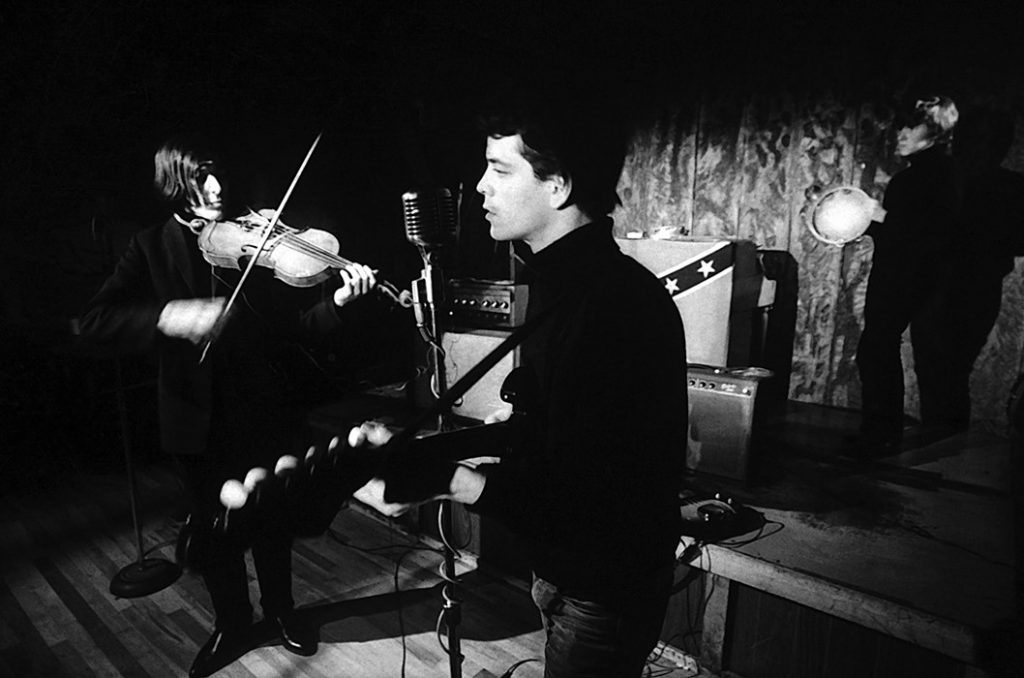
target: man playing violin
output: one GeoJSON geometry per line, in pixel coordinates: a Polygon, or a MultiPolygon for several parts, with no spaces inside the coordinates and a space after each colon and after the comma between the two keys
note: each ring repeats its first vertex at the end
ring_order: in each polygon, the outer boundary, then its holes
{"type": "MultiPolygon", "coordinates": [[[[196,141],[176,137],[163,144],[155,154],[155,189],[174,211],[164,223],[135,234],[112,274],[91,301],[81,321],[82,338],[123,351],[156,353],[159,362],[158,404],[161,448],[179,460],[190,499],[191,520],[203,525],[216,513],[221,482],[257,465],[273,471],[276,458],[299,449],[299,407],[290,408],[278,355],[316,337],[345,335],[377,282],[371,269],[358,263],[341,267],[338,287],[292,288],[275,279],[268,269],[253,268],[228,317],[222,320],[226,300],[242,278],[241,271],[214,266],[205,260],[196,243],[203,228],[224,218],[224,181],[215,153],[196,141]]],[[[189,676],[207,676],[248,650],[252,614],[243,548],[222,540],[212,546],[200,570],[215,611],[214,632],[195,658],[189,676]]],[[[260,588],[262,615],[276,627],[287,649],[303,656],[317,652],[317,631],[295,612],[291,586],[291,534],[269,525],[251,547],[260,588]]]]}

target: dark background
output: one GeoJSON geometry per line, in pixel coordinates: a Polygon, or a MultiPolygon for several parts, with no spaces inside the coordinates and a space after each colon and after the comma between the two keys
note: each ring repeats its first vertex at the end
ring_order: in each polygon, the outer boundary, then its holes
{"type": "MultiPolygon", "coordinates": [[[[472,129],[476,104],[503,73],[525,65],[587,76],[613,101],[623,103],[637,124],[645,124],[669,102],[750,89],[797,91],[831,85],[842,91],[910,81],[919,90],[967,80],[979,89],[1020,76],[1018,12],[974,4],[921,3],[895,7],[863,3],[648,2],[644,3],[345,2],[68,2],[19,0],[0,9],[0,80],[3,84],[0,189],[4,202],[5,265],[0,273],[0,319],[5,360],[3,416],[9,460],[29,445],[54,451],[83,448],[83,439],[96,435],[105,450],[116,440],[111,407],[93,403],[109,396],[112,376],[106,366],[84,368],[69,352],[72,320],[99,285],[133,232],[164,217],[150,190],[153,151],[170,133],[184,129],[205,130],[217,138],[231,160],[230,178],[241,199],[254,206],[276,206],[317,133],[325,134],[289,204],[294,226],[326,227],[339,235],[342,256],[373,265],[402,288],[418,274],[419,257],[403,236],[400,196],[406,190],[435,185],[464,186],[460,247],[452,255],[450,275],[498,276],[506,272],[507,256],[488,239],[474,186],[482,167],[482,142],[472,129]],[[97,421],[114,433],[98,436],[97,421]]],[[[140,394],[131,420],[144,422],[148,406],[140,394]]],[[[146,367],[127,376],[145,383],[146,367]]]]}

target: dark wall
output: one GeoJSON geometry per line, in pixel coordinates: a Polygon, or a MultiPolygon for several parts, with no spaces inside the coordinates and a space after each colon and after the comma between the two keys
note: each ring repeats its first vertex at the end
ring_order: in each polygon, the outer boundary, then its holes
{"type": "Polygon", "coordinates": [[[835,168],[880,167],[885,179],[888,105],[921,89],[954,85],[970,95],[1021,111],[1015,21],[980,5],[953,11],[935,7],[895,8],[859,3],[815,3],[645,2],[612,6],[577,3],[347,2],[88,3],[19,0],[0,9],[0,81],[4,82],[0,192],[7,207],[1,227],[8,256],[0,274],[0,319],[4,345],[23,347],[9,357],[30,383],[49,347],[66,343],[69,323],[98,286],[132,232],[163,217],[149,189],[153,150],[166,135],[181,128],[206,128],[219,139],[233,161],[232,185],[247,202],[276,207],[317,132],[325,135],[294,193],[287,216],[338,232],[344,256],[371,264],[401,286],[418,274],[419,258],[403,236],[399,196],[408,189],[435,184],[464,187],[463,239],[450,273],[482,276],[503,271],[504,251],[489,241],[473,187],[482,168],[482,144],[473,131],[473,111],[483,92],[506,70],[525,64],[587,74],[609,99],[625,104],[635,126],[634,150],[623,181],[624,218],[646,231],[753,237],[762,245],[792,250],[806,269],[828,259],[830,303],[822,307],[810,284],[800,300],[804,323],[795,355],[808,366],[797,378],[798,397],[823,402],[847,402],[842,350],[834,353],[835,327],[856,327],[858,308],[840,278],[863,279],[863,252],[848,261],[805,248],[792,223],[805,176],[761,171],[779,161],[839,181],[835,168]],[[858,137],[832,164],[828,157],[845,135],[858,137]]]}

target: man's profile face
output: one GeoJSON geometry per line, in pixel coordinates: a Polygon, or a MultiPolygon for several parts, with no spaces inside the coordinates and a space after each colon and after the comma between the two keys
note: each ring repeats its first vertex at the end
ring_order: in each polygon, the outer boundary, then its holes
{"type": "Polygon", "coordinates": [[[901,157],[907,157],[932,146],[934,142],[932,135],[926,124],[921,123],[915,126],[905,126],[899,129],[897,137],[896,154],[901,157]]]}
{"type": "Polygon", "coordinates": [[[550,182],[537,179],[530,164],[521,153],[523,146],[522,138],[518,135],[488,138],[486,149],[487,168],[476,186],[477,191],[484,196],[483,208],[490,226],[490,236],[499,241],[521,240],[529,243],[539,241],[553,211],[550,182]]]}

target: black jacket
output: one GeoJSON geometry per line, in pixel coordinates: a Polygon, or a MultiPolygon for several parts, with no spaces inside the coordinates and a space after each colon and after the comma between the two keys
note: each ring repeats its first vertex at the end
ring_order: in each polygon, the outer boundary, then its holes
{"type": "Polygon", "coordinates": [[[909,166],[895,174],[886,188],[883,205],[887,212],[885,223],[872,223],[866,233],[875,240],[871,276],[903,284],[931,286],[943,275],[948,275],[953,245],[956,240],[963,193],[962,184],[953,159],[938,145],[912,155],[909,166]]]}
{"type": "MultiPolygon", "coordinates": [[[[283,382],[288,376],[274,362],[280,348],[313,335],[330,333],[339,328],[350,307],[338,310],[329,294],[319,300],[311,290],[298,290],[273,279],[270,269],[254,269],[234,307],[232,314],[202,365],[199,361],[201,348],[185,340],[166,337],[156,329],[160,313],[168,300],[228,295],[241,272],[218,268],[214,276],[198,249],[195,236],[173,218],[162,225],[146,229],[133,237],[115,270],[89,304],[80,324],[83,341],[133,352],[156,352],[159,361],[158,400],[161,445],[165,451],[178,454],[200,454],[229,437],[239,449],[245,441],[238,436],[247,431],[269,431],[278,426],[283,382]],[[214,434],[224,438],[212,440],[214,434]]],[[[276,454],[300,454],[301,450],[276,450],[276,454]]]]}
{"type": "Polygon", "coordinates": [[[528,538],[535,574],[580,597],[611,598],[630,580],[671,563],[679,536],[678,497],[686,456],[687,400],[685,341],[679,312],[653,274],[619,251],[611,232],[610,218],[582,227],[553,243],[525,262],[536,278],[531,281],[528,317],[556,303],[560,308],[521,348],[521,368],[533,388],[527,389],[520,441],[503,462],[489,468],[485,488],[474,509],[495,516],[528,538]]]}

